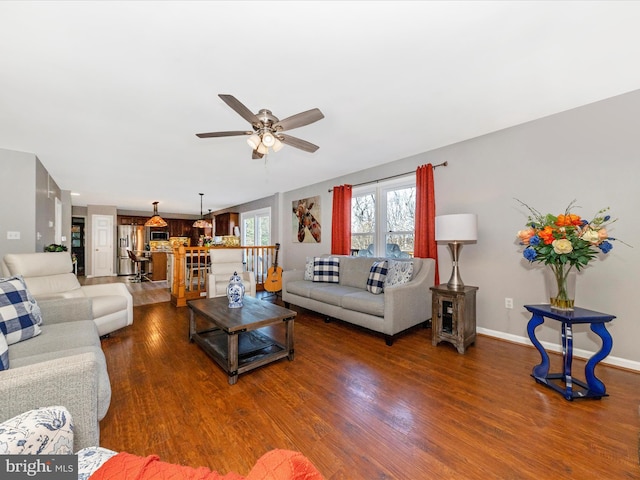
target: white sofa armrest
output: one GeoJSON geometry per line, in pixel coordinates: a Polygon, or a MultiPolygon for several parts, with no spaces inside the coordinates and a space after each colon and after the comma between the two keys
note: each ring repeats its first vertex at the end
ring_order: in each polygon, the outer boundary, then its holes
{"type": "Polygon", "coordinates": [[[104,284],[86,285],[81,287],[82,292],[88,297],[93,297],[111,295],[121,295],[127,298],[127,324],[130,325],[133,323],[133,297],[125,285],[121,283],[112,283],[108,284],[104,284]]]}

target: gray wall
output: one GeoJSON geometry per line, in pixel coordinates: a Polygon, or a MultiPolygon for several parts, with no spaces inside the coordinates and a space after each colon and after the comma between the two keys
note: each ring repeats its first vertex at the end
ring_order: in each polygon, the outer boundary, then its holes
{"type": "Polygon", "coordinates": [[[0,149],[0,170],[4,176],[0,192],[0,202],[3,207],[0,211],[0,259],[7,253],[20,253],[41,252],[45,246],[55,242],[55,197],[62,201],[62,235],[67,237],[67,246],[69,246],[70,224],[70,196],[63,193],[40,161],[34,154],[0,149]],[[7,232],[20,232],[20,240],[7,240],[7,232]]]}
{"type": "MultiPolygon", "coordinates": [[[[461,254],[460,269],[464,283],[480,287],[477,297],[477,324],[480,332],[527,344],[526,324],[530,316],[521,305],[547,302],[541,266],[530,266],[523,258],[515,237],[517,231],[524,227],[528,212],[513,199],[517,198],[545,213],[561,213],[574,198],[581,207],[573,212],[588,219],[601,208],[610,206],[612,215],[619,218],[609,233],[636,247],[632,248],[615,241],[613,251],[594,262],[578,275],[576,301],[578,306],[618,316],[608,327],[614,339],[612,352],[605,362],[640,370],[640,350],[637,346],[640,330],[637,314],[640,301],[634,287],[640,283],[640,224],[636,220],[640,197],[637,181],[640,173],[640,137],[637,133],[637,115],[640,110],[640,90],[388,164],[383,166],[282,194],[283,214],[281,218],[283,269],[303,268],[305,257],[329,252],[331,243],[330,223],[332,200],[327,188],[344,183],[359,183],[413,170],[421,164],[449,161],[449,166],[435,169],[436,214],[477,213],[479,220],[479,238],[477,244],[465,246],[461,254]],[[292,200],[320,194],[322,205],[322,244],[299,244],[292,240],[290,207],[292,200]],[[515,309],[505,309],[505,297],[513,298],[515,309]]],[[[600,349],[601,341],[585,327],[574,332],[576,354],[584,356],[600,349]]],[[[560,345],[559,325],[547,323],[537,329],[538,338],[553,345],[560,345]]],[[[451,272],[451,260],[446,246],[439,246],[440,280],[446,282],[451,272]]]]}

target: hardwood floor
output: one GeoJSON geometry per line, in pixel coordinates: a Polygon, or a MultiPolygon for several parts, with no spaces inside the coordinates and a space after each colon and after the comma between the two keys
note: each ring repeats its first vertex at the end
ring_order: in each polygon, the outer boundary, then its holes
{"type": "MultiPolygon", "coordinates": [[[[101,446],[140,455],[158,454],[163,461],[211,468],[223,473],[234,471],[246,476],[256,459],[272,448],[294,449],[305,454],[328,479],[605,479],[640,478],[638,451],[640,374],[600,365],[595,374],[604,381],[610,396],[599,400],[565,401],[560,395],[536,383],[529,374],[541,358],[535,349],[482,336],[462,356],[449,344],[431,345],[431,329],[418,328],[399,338],[392,347],[386,346],[383,338],[338,321],[325,323],[320,315],[299,309],[295,327],[295,361],[281,360],[240,376],[237,385],[229,386],[225,373],[196,345],[188,342],[188,308],[176,308],[165,302],[134,307],[134,324],[103,340],[113,392],[110,410],[101,424],[101,446]]],[[[560,371],[560,356],[552,355],[552,371],[560,371]]],[[[581,372],[585,362],[576,359],[573,372],[581,372]]]]}

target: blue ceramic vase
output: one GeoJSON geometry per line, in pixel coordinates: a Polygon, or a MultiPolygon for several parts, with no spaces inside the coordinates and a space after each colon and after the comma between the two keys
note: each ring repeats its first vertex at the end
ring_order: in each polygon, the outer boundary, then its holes
{"type": "Polygon", "coordinates": [[[229,302],[229,308],[239,308],[243,306],[243,300],[245,292],[245,287],[242,282],[240,277],[235,271],[230,280],[227,289],[227,295],[229,302]]]}

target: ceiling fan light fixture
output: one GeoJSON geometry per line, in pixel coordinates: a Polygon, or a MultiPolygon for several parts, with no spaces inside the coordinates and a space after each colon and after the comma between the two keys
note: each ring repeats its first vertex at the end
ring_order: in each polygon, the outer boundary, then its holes
{"type": "Polygon", "coordinates": [[[255,150],[262,155],[266,155],[268,152],[268,148],[262,143],[261,142],[255,150]]]}
{"type": "Polygon", "coordinates": [[[254,150],[257,149],[261,142],[261,141],[260,137],[256,134],[255,133],[248,137],[247,142],[254,150]]]}
{"type": "Polygon", "coordinates": [[[276,136],[275,141],[273,147],[273,151],[276,152],[280,151],[284,145],[276,136]]]}
{"type": "Polygon", "coordinates": [[[267,131],[262,135],[262,142],[267,148],[272,147],[273,147],[276,141],[276,138],[271,132],[267,131]]]}

